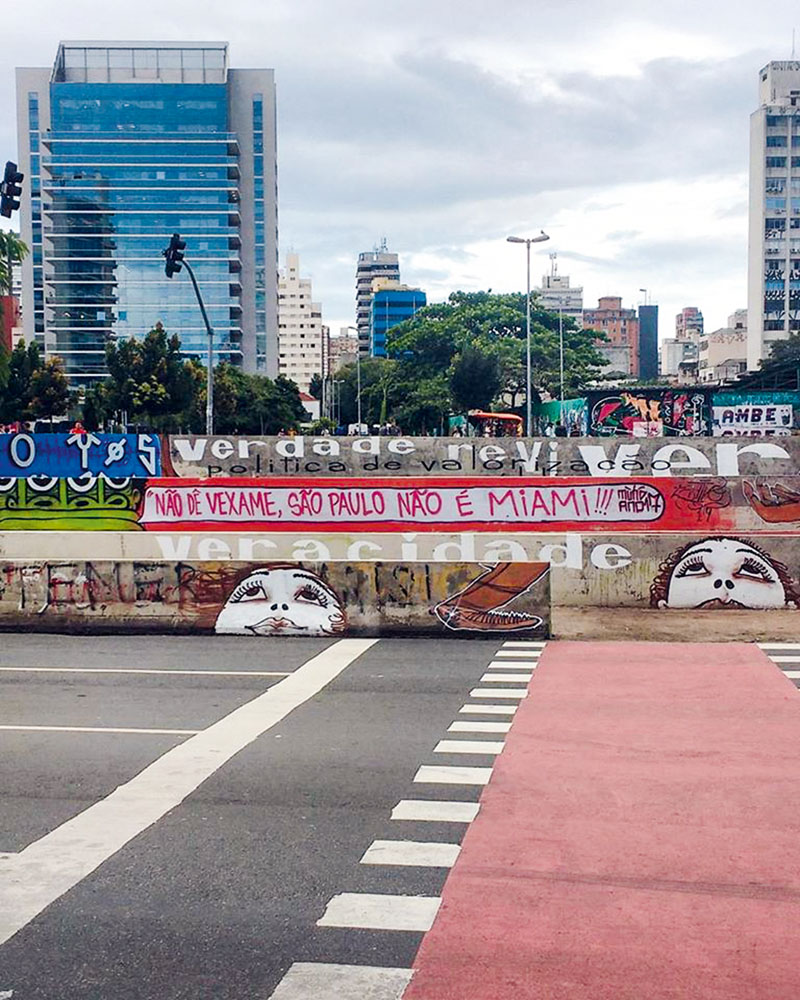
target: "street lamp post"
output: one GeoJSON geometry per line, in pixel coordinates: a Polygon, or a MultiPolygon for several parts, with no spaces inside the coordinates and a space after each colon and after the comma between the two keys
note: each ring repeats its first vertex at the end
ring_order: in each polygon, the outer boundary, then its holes
{"type": "MultiPolygon", "coordinates": [[[[358,435],[361,435],[362,414],[361,405],[361,382],[360,361],[361,353],[359,347],[356,352],[357,380],[357,413],[358,435]]],[[[354,326],[348,326],[347,330],[354,330],[358,333],[358,328],[354,326]]]]}
{"type": "Polygon", "coordinates": [[[560,418],[559,423],[564,428],[564,353],[563,330],[563,304],[561,299],[559,299],[559,343],[560,365],[560,403],[559,414],[560,418]]]}
{"type": "Polygon", "coordinates": [[[531,243],[543,242],[549,239],[548,235],[542,230],[538,236],[531,238],[525,238],[514,236],[507,237],[507,242],[526,244],[526,274],[527,278],[526,289],[526,437],[532,437],[531,381],[531,329],[530,306],[531,295],[530,278],[530,249],[531,243]]]}

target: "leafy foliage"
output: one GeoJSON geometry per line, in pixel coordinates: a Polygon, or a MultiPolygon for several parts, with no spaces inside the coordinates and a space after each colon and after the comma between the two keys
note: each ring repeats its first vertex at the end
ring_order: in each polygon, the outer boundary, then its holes
{"type": "Polygon", "coordinates": [[[0,423],[9,423],[19,420],[27,420],[33,416],[31,409],[33,394],[32,381],[34,374],[42,368],[43,362],[37,345],[33,343],[27,345],[21,338],[11,353],[8,363],[8,377],[4,388],[0,395],[0,423]]]}
{"type": "Polygon", "coordinates": [[[46,360],[42,366],[33,372],[30,382],[30,389],[32,396],[29,409],[33,417],[48,419],[52,422],[53,417],[65,415],[69,405],[71,396],[62,360],[55,355],[46,360]]]}

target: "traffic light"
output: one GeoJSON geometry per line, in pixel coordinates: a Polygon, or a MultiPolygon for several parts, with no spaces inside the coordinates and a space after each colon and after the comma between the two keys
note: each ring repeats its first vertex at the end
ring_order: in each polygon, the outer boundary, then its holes
{"type": "Polygon", "coordinates": [[[20,203],[18,199],[21,194],[21,189],[20,185],[24,178],[23,174],[18,171],[16,162],[7,161],[5,165],[4,177],[0,187],[0,215],[10,218],[13,211],[19,209],[20,203]]]}
{"type": "Polygon", "coordinates": [[[165,269],[166,276],[170,278],[176,273],[180,272],[182,268],[182,264],[186,242],[180,238],[180,234],[176,233],[171,237],[169,246],[162,253],[166,260],[165,269]]]}

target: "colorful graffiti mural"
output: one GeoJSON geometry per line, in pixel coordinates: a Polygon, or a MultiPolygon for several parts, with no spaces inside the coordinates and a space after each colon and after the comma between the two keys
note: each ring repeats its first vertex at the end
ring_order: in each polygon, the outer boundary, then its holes
{"type": "Polygon", "coordinates": [[[771,522],[800,529],[800,477],[714,478],[561,478],[555,481],[496,478],[359,479],[346,484],[334,479],[115,480],[87,475],[76,479],[41,477],[0,479],[0,530],[70,530],[175,532],[196,531],[242,532],[287,531],[420,531],[571,530],[592,531],[765,530],[771,522]]]}
{"type": "Polygon", "coordinates": [[[546,565],[533,568],[518,563],[505,572],[502,565],[486,569],[475,563],[434,564],[407,562],[383,563],[220,563],[42,561],[0,564],[0,626],[31,625],[61,627],[161,628],[253,636],[331,636],[353,634],[444,634],[454,629],[484,633],[513,631],[546,634],[549,624],[549,596],[546,565]]]}
{"type": "Polygon", "coordinates": [[[13,477],[37,477],[80,478],[86,476],[108,476],[116,480],[127,478],[141,478],[161,475],[161,441],[157,435],[145,434],[133,435],[84,433],[70,434],[26,433],[0,434],[0,478],[13,477]]]}
{"type": "Polygon", "coordinates": [[[623,391],[617,394],[594,392],[587,394],[590,433],[598,436],[625,435],[647,437],[670,436],[693,437],[708,435],[710,425],[710,406],[709,393],[703,390],[668,390],[623,391]]]}

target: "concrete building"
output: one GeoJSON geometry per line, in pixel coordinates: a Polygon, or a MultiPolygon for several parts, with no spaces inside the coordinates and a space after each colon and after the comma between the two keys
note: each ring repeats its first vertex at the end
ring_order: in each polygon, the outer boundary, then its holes
{"type": "Polygon", "coordinates": [[[289,252],[286,257],[286,266],[281,272],[278,283],[278,312],[279,344],[278,373],[295,382],[302,393],[308,393],[313,375],[325,375],[326,351],[323,334],[320,304],[312,301],[312,287],[310,279],[300,277],[299,254],[289,252]]]}
{"type": "Polygon", "coordinates": [[[697,371],[699,356],[699,343],[688,339],[666,338],[661,341],[659,356],[659,375],[678,381],[694,380],[692,373],[697,371]]]}
{"type": "Polygon", "coordinates": [[[105,375],[105,348],[108,341],[143,336],[160,319],[169,333],[179,334],[185,354],[205,358],[206,333],[186,271],[167,280],[161,252],[173,231],[183,236],[215,331],[215,359],[274,376],[278,372],[277,283],[277,221],[274,71],[229,68],[227,42],[62,42],[52,68],[17,69],[17,109],[20,168],[25,174],[21,207],[21,235],[32,251],[23,266],[23,317],[26,339],[35,337],[49,355],[61,355],[72,385],[85,385],[105,375]]]}
{"type": "Polygon", "coordinates": [[[728,318],[727,326],[703,335],[699,342],[698,377],[700,382],[717,384],[734,379],[747,369],[747,310],[738,310],[728,318]]]}
{"type": "Polygon", "coordinates": [[[349,332],[354,328],[343,326],[340,330],[339,337],[330,337],[330,373],[334,373],[346,365],[355,363],[359,348],[359,341],[358,336],[349,332]]]}
{"type": "Polygon", "coordinates": [[[755,369],[761,359],[769,356],[772,343],[800,330],[800,61],[769,62],[759,73],[759,107],[750,117],[750,174],[748,272],[748,368],[755,369]]]}
{"type": "Polygon", "coordinates": [[[683,307],[681,312],[676,316],[675,327],[675,338],[678,340],[691,340],[696,342],[703,333],[703,314],[696,306],[683,307]]]}
{"type": "Polygon", "coordinates": [[[400,278],[399,259],[397,254],[388,252],[386,240],[383,240],[380,246],[371,251],[359,254],[356,275],[356,324],[360,353],[364,356],[369,354],[370,346],[370,309],[373,291],[372,283],[375,278],[387,278],[399,282],[400,278]]]}
{"type": "Polygon", "coordinates": [[[418,288],[414,288],[388,278],[375,278],[372,284],[372,299],[370,305],[370,355],[374,357],[386,357],[386,336],[389,329],[414,316],[418,310],[426,305],[426,293],[418,288]]]}
{"type": "Polygon", "coordinates": [[[562,316],[571,318],[579,328],[583,326],[583,286],[570,287],[570,277],[566,275],[559,275],[557,269],[557,254],[550,254],[551,264],[551,274],[543,276],[541,286],[534,289],[537,299],[537,304],[546,310],[557,313],[561,312],[562,316]]]}
{"type": "Polygon", "coordinates": [[[658,320],[659,314],[658,305],[646,304],[638,307],[639,330],[639,375],[641,379],[655,380],[658,375],[658,320]]]}
{"type": "Polygon", "coordinates": [[[621,297],[608,296],[599,298],[598,308],[584,309],[583,328],[604,332],[608,342],[598,341],[596,345],[598,349],[606,358],[608,362],[603,371],[609,373],[619,373],[639,377],[639,338],[640,328],[636,310],[623,308],[621,297]]]}

